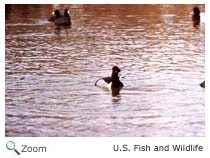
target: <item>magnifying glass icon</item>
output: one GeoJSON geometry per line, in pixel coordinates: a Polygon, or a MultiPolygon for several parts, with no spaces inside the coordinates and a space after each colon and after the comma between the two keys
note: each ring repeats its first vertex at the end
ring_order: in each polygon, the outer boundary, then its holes
{"type": "Polygon", "coordinates": [[[20,155],[20,153],[16,150],[15,146],[15,142],[11,141],[8,141],[6,145],[6,148],[9,150],[14,150],[16,154],[20,155]]]}

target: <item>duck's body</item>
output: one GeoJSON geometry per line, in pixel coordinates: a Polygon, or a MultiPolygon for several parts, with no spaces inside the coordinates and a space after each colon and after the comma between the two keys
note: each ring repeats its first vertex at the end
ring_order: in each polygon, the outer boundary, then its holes
{"type": "Polygon", "coordinates": [[[47,20],[50,22],[55,22],[55,18],[56,18],[54,14],[53,16],[52,16],[47,20]]]}
{"type": "Polygon", "coordinates": [[[97,86],[103,88],[107,88],[111,90],[111,89],[116,88],[122,88],[124,86],[122,82],[119,79],[118,72],[119,74],[120,70],[117,66],[114,66],[112,69],[112,75],[109,77],[105,77],[100,79],[95,82],[95,86],[97,86]]]}
{"type": "Polygon", "coordinates": [[[111,90],[111,77],[105,77],[100,79],[99,79],[95,82],[95,86],[107,89],[111,90]]]}

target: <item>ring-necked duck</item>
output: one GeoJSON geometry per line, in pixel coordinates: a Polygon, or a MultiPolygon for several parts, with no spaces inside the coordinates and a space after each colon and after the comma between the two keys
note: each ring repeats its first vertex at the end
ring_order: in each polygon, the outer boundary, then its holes
{"type": "Polygon", "coordinates": [[[69,10],[67,9],[65,9],[64,14],[65,21],[64,25],[71,25],[71,19],[69,14],[70,14],[69,10]]]}
{"type": "Polygon", "coordinates": [[[60,11],[56,9],[53,13],[52,11],[53,16],[51,16],[48,20],[48,21],[52,22],[56,22],[55,21],[56,18],[60,18],[61,16],[60,11]]]}
{"type": "Polygon", "coordinates": [[[64,14],[65,15],[61,16],[60,12],[57,8],[53,13],[54,15],[48,19],[48,21],[53,22],[57,25],[71,25],[71,20],[68,9],[65,9],[64,14]]]}
{"type": "Polygon", "coordinates": [[[205,88],[205,82],[204,80],[201,84],[200,82],[200,86],[204,88],[205,88]]]}
{"type": "Polygon", "coordinates": [[[95,82],[95,86],[99,86],[98,87],[111,89],[116,88],[121,88],[123,87],[123,83],[119,80],[119,76],[118,75],[121,70],[118,68],[120,67],[114,66],[112,68],[112,73],[110,77],[106,77],[99,79],[95,82]]]}
{"type": "Polygon", "coordinates": [[[200,9],[198,7],[194,7],[193,9],[193,13],[192,18],[194,28],[195,27],[199,26],[200,22],[200,9]]]}

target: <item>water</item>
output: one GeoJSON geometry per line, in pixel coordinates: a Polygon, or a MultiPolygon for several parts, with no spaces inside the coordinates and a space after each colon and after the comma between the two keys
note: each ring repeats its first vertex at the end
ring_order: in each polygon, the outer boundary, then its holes
{"type": "MultiPolygon", "coordinates": [[[[6,136],[148,136],[205,136],[205,116],[204,89],[197,85],[204,80],[205,50],[205,29],[203,21],[199,28],[194,28],[191,19],[193,5],[6,5],[6,33],[5,37],[6,49],[5,55],[6,95],[6,121],[5,130],[6,136]],[[123,88],[118,95],[114,95],[110,92],[94,86],[95,81],[101,77],[110,76],[112,65],[118,65],[121,69],[123,88]],[[55,7],[63,10],[69,7],[72,20],[72,27],[58,27],[47,21],[55,7]]],[[[204,6],[200,5],[201,12],[205,13],[204,6]]]]}

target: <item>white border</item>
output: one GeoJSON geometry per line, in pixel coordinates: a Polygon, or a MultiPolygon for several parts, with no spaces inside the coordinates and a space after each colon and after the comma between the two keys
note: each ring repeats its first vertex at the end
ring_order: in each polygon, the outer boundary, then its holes
{"type": "Polygon", "coordinates": [[[69,1],[65,0],[53,0],[55,1],[49,0],[36,0],[34,3],[34,1],[16,0],[0,0],[5,4],[204,4],[208,1],[206,0],[131,0],[133,1],[129,0],[73,0],[69,1]]]}
{"type": "MultiPolygon", "coordinates": [[[[38,158],[55,157],[66,155],[66,157],[111,157],[145,157],[178,157],[200,157],[204,158],[210,155],[209,148],[210,150],[209,137],[209,125],[210,121],[209,114],[210,110],[208,106],[209,100],[209,82],[206,82],[205,105],[205,137],[174,137],[170,138],[164,137],[148,137],[144,138],[134,137],[124,138],[100,137],[102,138],[96,137],[85,138],[65,137],[66,138],[61,137],[57,138],[53,137],[37,137],[33,138],[29,137],[9,138],[5,138],[5,87],[5,22],[4,18],[0,18],[1,27],[0,28],[0,43],[1,47],[0,60],[0,82],[1,86],[0,95],[0,149],[1,157],[7,158],[11,157],[15,157],[11,151],[6,150],[5,145],[6,141],[11,140],[11,139],[18,142],[22,142],[30,144],[42,145],[46,145],[50,148],[48,153],[44,154],[33,154],[29,153],[21,156],[22,157],[38,158]],[[181,153],[167,152],[158,153],[152,152],[133,152],[129,153],[125,152],[113,152],[111,149],[113,144],[150,144],[148,145],[160,144],[164,145],[169,144],[173,144],[180,143],[187,144],[191,143],[196,144],[200,144],[204,146],[205,152],[185,152],[181,153]]],[[[36,0],[36,3],[34,1],[16,0],[0,0],[0,6],[1,16],[5,17],[5,4],[51,4],[109,4],[177,4],[205,4],[205,14],[206,18],[205,27],[205,60],[206,58],[205,80],[208,81],[209,79],[209,66],[210,68],[209,61],[210,56],[209,45],[210,32],[206,30],[210,27],[208,18],[209,16],[209,10],[206,9],[210,8],[208,1],[200,0],[152,0],[148,1],[144,0],[108,0],[104,1],[88,0],[83,0],[79,1],[75,0],[70,1],[62,0],[57,1],[57,0],[52,1],[48,0],[36,0]]]]}
{"type": "MultiPolygon", "coordinates": [[[[0,18],[0,25],[1,23],[0,32],[0,87],[3,87],[0,90],[0,123],[1,121],[0,128],[0,144],[2,144],[5,142],[3,141],[5,134],[5,30],[4,32],[5,28],[5,9],[4,4],[3,6],[1,1],[0,3],[0,7],[1,13],[3,17],[4,18],[0,18]]],[[[2,147],[0,145],[0,153],[3,153],[4,151],[2,147]]]]}

